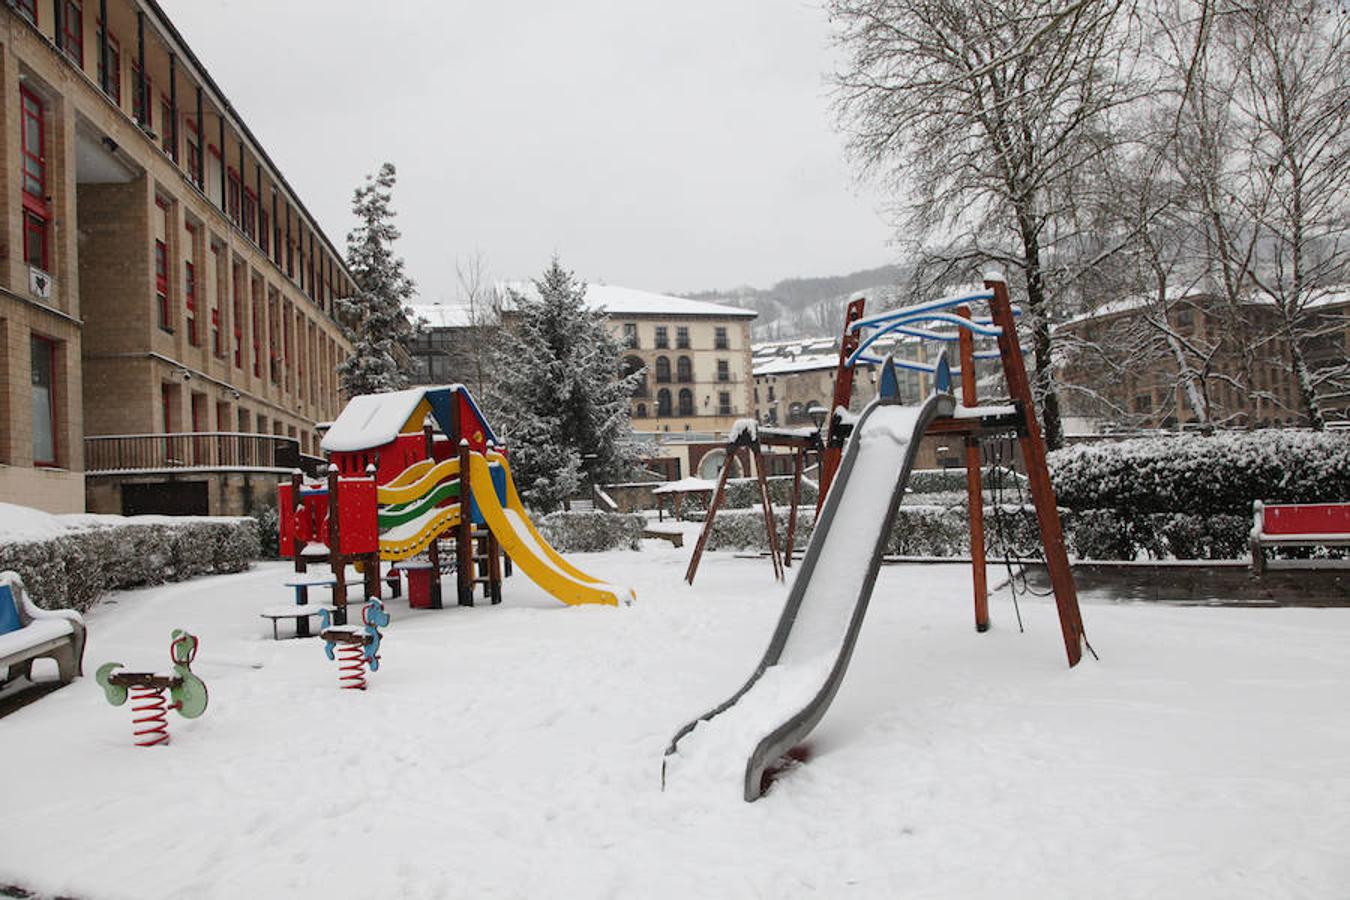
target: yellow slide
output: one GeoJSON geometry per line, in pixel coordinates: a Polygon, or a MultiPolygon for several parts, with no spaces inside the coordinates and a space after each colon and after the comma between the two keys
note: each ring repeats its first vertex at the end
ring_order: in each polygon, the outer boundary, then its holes
{"type": "Polygon", "coordinates": [[[602,582],[577,569],[548,544],[530,522],[515,487],[508,462],[504,456],[491,452],[486,457],[475,452],[470,458],[470,482],[473,498],[487,525],[511,560],[539,587],[568,605],[591,604],[617,605],[635,600],[632,590],[602,582]],[[506,504],[500,503],[492,483],[489,463],[500,465],[505,470],[506,504]]]}

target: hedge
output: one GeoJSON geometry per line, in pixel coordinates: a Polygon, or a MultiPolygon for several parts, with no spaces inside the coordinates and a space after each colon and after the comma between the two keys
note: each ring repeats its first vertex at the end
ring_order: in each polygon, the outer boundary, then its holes
{"type": "Polygon", "coordinates": [[[129,521],[125,524],[103,525],[41,540],[0,544],[0,570],[14,570],[22,577],[32,599],[44,609],[71,608],[85,612],[107,591],[183,580],[203,574],[245,572],[259,553],[258,536],[254,519],[242,518],[192,519],[169,523],[159,519],[152,524],[129,521]]]}
{"type": "Polygon", "coordinates": [[[1207,435],[1182,435],[1075,446],[1050,453],[1047,461],[1060,505],[1076,510],[1099,509],[1127,510],[1134,515],[1158,513],[1250,516],[1253,501],[1322,502],[1350,500],[1350,434],[1273,430],[1207,435]]]}
{"type": "Polygon", "coordinates": [[[538,531],[559,552],[591,552],[622,548],[640,551],[645,519],[640,514],[623,514],[600,511],[558,511],[542,517],[537,523],[538,531]]]}

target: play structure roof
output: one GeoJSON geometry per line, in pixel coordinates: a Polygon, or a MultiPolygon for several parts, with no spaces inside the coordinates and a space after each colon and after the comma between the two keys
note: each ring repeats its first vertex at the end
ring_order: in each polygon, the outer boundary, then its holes
{"type": "Polygon", "coordinates": [[[322,449],[331,452],[357,451],[376,448],[391,443],[402,432],[409,429],[410,419],[417,415],[418,421],[411,426],[411,430],[420,429],[423,416],[430,413],[442,434],[450,434],[453,430],[452,400],[457,393],[465,399],[490,440],[495,438],[469,392],[460,384],[438,386],[422,386],[399,391],[353,396],[321,441],[322,449]]]}

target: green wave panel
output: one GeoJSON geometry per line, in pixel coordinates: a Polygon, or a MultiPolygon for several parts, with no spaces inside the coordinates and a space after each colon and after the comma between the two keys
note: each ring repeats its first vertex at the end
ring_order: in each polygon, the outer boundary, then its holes
{"type": "Polygon", "coordinates": [[[459,481],[445,482],[438,485],[429,492],[416,500],[384,508],[378,512],[377,520],[378,528],[381,532],[405,523],[415,518],[449,498],[458,498],[460,493],[459,481]]]}

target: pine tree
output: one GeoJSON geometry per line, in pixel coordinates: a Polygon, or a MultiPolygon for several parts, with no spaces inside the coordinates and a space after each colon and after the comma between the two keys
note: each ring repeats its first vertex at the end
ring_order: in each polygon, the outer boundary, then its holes
{"type": "Polygon", "coordinates": [[[376,175],[367,176],[365,184],[355,190],[352,208],[360,224],[348,234],[347,262],[356,286],[355,295],[334,301],[338,316],[348,329],[353,345],[353,355],[338,366],[342,390],[346,397],[397,390],[407,386],[409,377],[398,361],[407,355],[397,353],[396,348],[413,330],[403,306],[414,296],[414,283],[404,275],[402,259],[394,255],[392,245],[401,236],[393,221],[396,214],[391,207],[391,193],[396,180],[395,166],[385,162],[376,175]]]}
{"type": "Polygon", "coordinates": [[[515,480],[528,504],[541,511],[555,510],[585,482],[597,484],[629,477],[638,460],[629,419],[629,399],[640,375],[621,375],[621,345],[608,329],[604,312],[586,307],[586,286],[554,259],[542,278],[534,281],[538,298],[511,291],[507,306],[513,309],[495,354],[494,422],[508,444],[515,480]]]}

